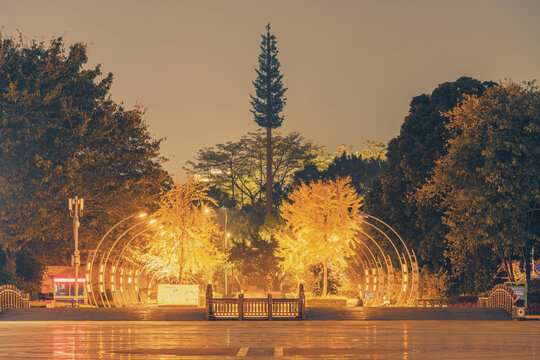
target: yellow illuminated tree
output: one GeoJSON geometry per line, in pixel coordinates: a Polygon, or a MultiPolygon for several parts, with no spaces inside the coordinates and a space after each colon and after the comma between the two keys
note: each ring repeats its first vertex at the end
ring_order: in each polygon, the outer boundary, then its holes
{"type": "Polygon", "coordinates": [[[312,263],[311,258],[304,256],[304,252],[305,244],[297,244],[298,240],[293,236],[291,232],[284,229],[275,233],[275,238],[278,242],[278,246],[275,253],[276,256],[279,260],[279,266],[282,271],[288,275],[291,275],[295,279],[297,291],[301,282],[306,279],[306,275],[309,267],[312,263]]]}
{"type": "Polygon", "coordinates": [[[342,264],[346,256],[352,253],[352,243],[354,239],[354,235],[359,226],[358,216],[363,200],[351,185],[349,177],[335,180],[313,182],[308,185],[303,184],[292,191],[288,200],[282,203],[282,215],[285,220],[285,231],[289,231],[293,235],[288,239],[280,242],[280,250],[286,255],[287,251],[293,255],[291,261],[295,261],[295,256],[304,263],[320,263],[323,267],[323,296],[327,296],[328,282],[328,267],[342,264]]]}
{"type": "Polygon", "coordinates": [[[210,281],[216,268],[225,261],[225,255],[217,244],[222,235],[222,231],[213,220],[213,209],[207,205],[215,204],[214,200],[207,195],[207,188],[205,184],[188,179],[184,184],[175,183],[173,187],[162,196],[159,209],[153,216],[157,221],[157,225],[162,228],[161,234],[151,241],[148,247],[150,252],[153,256],[147,259],[153,259],[147,267],[155,270],[159,268],[161,273],[170,273],[171,269],[178,275],[178,283],[193,281],[195,277],[203,277],[210,281]]]}

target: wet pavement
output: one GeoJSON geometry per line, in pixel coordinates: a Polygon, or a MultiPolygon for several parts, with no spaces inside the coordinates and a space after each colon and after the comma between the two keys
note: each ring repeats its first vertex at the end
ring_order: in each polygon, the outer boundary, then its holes
{"type": "Polygon", "coordinates": [[[235,321],[168,321],[164,322],[146,321],[127,322],[121,321],[77,322],[55,321],[0,321],[0,358],[5,359],[234,359],[238,358],[271,359],[277,358],[312,359],[510,359],[518,358],[540,359],[540,321],[534,321],[348,321],[307,321],[291,322],[235,321]]]}
{"type": "MultiPolygon", "coordinates": [[[[81,308],[77,309],[65,308],[48,309],[38,308],[10,310],[0,314],[0,321],[201,321],[205,320],[205,309],[193,307],[151,307],[134,309],[118,308],[81,308]]],[[[307,320],[324,320],[328,321],[335,320],[509,320],[510,316],[501,309],[457,308],[411,308],[389,307],[367,308],[323,308],[311,307],[307,309],[307,320]]]]}

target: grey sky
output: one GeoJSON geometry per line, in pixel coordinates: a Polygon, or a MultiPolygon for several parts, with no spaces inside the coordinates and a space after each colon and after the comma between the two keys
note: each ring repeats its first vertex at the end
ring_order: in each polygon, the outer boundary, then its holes
{"type": "Polygon", "coordinates": [[[348,1],[344,0],[232,1],[12,1],[0,0],[0,22],[4,33],[13,34],[18,28],[26,37],[47,40],[60,34],[69,42],[81,41],[89,44],[90,64],[102,63],[104,71],[114,73],[113,98],[131,107],[137,100],[148,107],[147,118],[151,133],[157,137],[168,137],[162,147],[163,153],[171,159],[166,168],[174,172],[194,156],[199,148],[239,138],[248,131],[257,129],[250,112],[249,97],[254,79],[261,34],[268,19],[277,38],[288,101],[281,133],[295,131],[326,146],[332,151],[340,144],[352,145],[359,150],[366,139],[386,141],[397,135],[412,96],[431,91],[440,83],[466,76],[495,81],[508,78],[520,81],[540,78],[540,1],[436,1],[348,1]]]}

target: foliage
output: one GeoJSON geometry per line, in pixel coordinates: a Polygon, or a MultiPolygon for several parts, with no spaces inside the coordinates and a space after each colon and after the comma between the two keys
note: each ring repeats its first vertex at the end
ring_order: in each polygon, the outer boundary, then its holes
{"type": "Polygon", "coordinates": [[[294,173],[294,184],[297,185],[301,183],[308,183],[315,180],[324,180],[341,178],[346,177],[350,177],[351,183],[359,194],[364,195],[371,187],[372,182],[385,170],[385,164],[380,155],[375,155],[371,154],[370,157],[364,158],[361,152],[350,154],[343,152],[340,156],[336,156],[325,170],[319,170],[318,167],[312,164],[306,166],[300,171],[294,173]]]}
{"type": "MultiPolygon", "coordinates": [[[[199,150],[194,161],[189,161],[184,168],[200,180],[208,181],[211,186],[219,191],[225,202],[227,196],[230,200],[229,205],[238,204],[240,209],[247,204],[254,205],[257,200],[262,198],[266,181],[266,175],[264,171],[266,164],[264,149],[266,141],[263,131],[249,133],[236,142],[228,142],[199,150]]],[[[285,189],[292,181],[294,172],[300,170],[308,163],[317,161],[318,157],[322,155],[323,149],[297,133],[292,133],[287,135],[274,134],[273,143],[273,166],[274,200],[279,200],[280,189],[285,189]]]]}
{"type": "Polygon", "coordinates": [[[303,248],[297,246],[297,241],[291,231],[283,227],[282,226],[276,234],[275,238],[277,242],[277,247],[275,253],[276,258],[279,260],[279,269],[286,275],[293,278],[295,282],[295,291],[298,291],[300,283],[306,284],[311,277],[311,273],[309,270],[312,263],[311,259],[305,256],[303,248]]]}
{"type": "Polygon", "coordinates": [[[446,113],[448,120],[446,127],[450,135],[447,147],[447,153],[436,162],[433,175],[417,196],[422,202],[435,197],[440,199],[444,212],[444,221],[449,229],[446,239],[449,243],[448,255],[451,261],[454,274],[462,275],[478,248],[497,256],[507,269],[511,281],[516,281],[511,262],[513,257],[522,255],[526,264],[530,264],[530,253],[532,246],[540,240],[538,211],[540,207],[540,146],[540,91],[533,83],[519,84],[508,82],[487,89],[482,96],[466,95],[461,105],[446,113]]]}
{"type": "Polygon", "coordinates": [[[311,293],[316,296],[336,295],[340,289],[341,286],[345,281],[342,270],[342,266],[336,266],[332,264],[328,267],[327,282],[327,289],[325,295],[324,272],[324,268],[323,264],[319,263],[320,264],[313,265],[309,267],[309,272],[315,276],[310,277],[311,283],[310,285],[311,293]]]}
{"type": "Polygon", "coordinates": [[[429,270],[437,273],[441,268],[448,269],[448,265],[443,253],[446,248],[445,235],[448,230],[441,220],[442,211],[438,205],[436,198],[419,206],[412,196],[426,180],[435,165],[436,160],[445,154],[445,144],[448,137],[448,131],[445,127],[446,118],[440,114],[450,110],[459,104],[465,94],[482,94],[492,83],[479,81],[468,77],[463,77],[454,82],[447,82],[440,85],[429,95],[425,94],[413,98],[410,104],[410,109],[401,128],[400,135],[389,142],[387,154],[387,168],[366,196],[366,211],[382,219],[393,227],[403,238],[409,248],[414,250],[417,255],[420,266],[428,266],[429,270]]]}
{"type": "Polygon", "coordinates": [[[233,264],[234,272],[237,282],[241,285],[245,285],[251,282],[259,282],[264,283],[266,290],[272,290],[273,284],[278,274],[278,263],[274,253],[277,246],[275,238],[276,226],[276,220],[272,217],[264,217],[263,214],[251,211],[247,209],[243,209],[235,214],[232,218],[229,226],[230,230],[233,235],[231,251],[229,259],[233,264]]]}
{"type": "Polygon", "coordinates": [[[34,281],[36,280],[29,281],[25,279],[15,272],[5,268],[0,270],[0,285],[8,284],[16,286],[19,289],[30,294],[30,299],[36,299],[40,289],[41,281],[34,281]]]}
{"type": "Polygon", "coordinates": [[[419,293],[421,298],[426,299],[442,299],[447,297],[447,293],[449,289],[449,276],[447,271],[440,269],[437,273],[433,273],[429,271],[425,266],[420,272],[420,276],[419,293]]]}
{"type": "Polygon", "coordinates": [[[152,205],[162,185],[169,178],[160,166],[163,159],[159,154],[160,141],[151,139],[144,120],[144,110],[139,107],[129,110],[111,101],[109,93],[112,82],[112,73],[102,78],[101,67],[86,69],[87,53],[85,44],[75,43],[66,51],[63,39],[58,37],[47,44],[34,41],[27,43],[0,34],[0,199],[0,245],[5,254],[7,267],[13,270],[21,251],[32,242],[40,251],[40,261],[54,258],[61,262],[72,249],[70,220],[67,209],[67,199],[76,195],[85,199],[86,210],[81,229],[81,251],[88,251],[111,224],[140,208],[152,205]]]}
{"type": "Polygon", "coordinates": [[[266,24],[267,33],[261,35],[262,39],[260,47],[261,52],[258,58],[259,67],[255,70],[257,74],[257,78],[253,83],[255,90],[255,96],[250,95],[253,115],[256,123],[261,127],[274,129],[280,127],[284,118],[280,115],[286,103],[286,99],[284,98],[284,94],[287,89],[283,87],[282,80],[283,76],[279,72],[280,63],[277,57],[278,51],[276,45],[276,36],[270,33],[270,24],[266,24]]]}
{"type": "Polygon", "coordinates": [[[283,87],[282,81],[283,75],[281,75],[279,70],[280,64],[277,58],[278,51],[276,45],[276,39],[274,35],[270,33],[270,24],[268,23],[266,27],[268,33],[261,35],[262,41],[260,46],[261,52],[258,58],[259,68],[255,70],[257,74],[257,78],[253,83],[255,90],[255,96],[250,94],[252,108],[251,112],[253,113],[255,122],[260,126],[266,129],[266,203],[267,215],[270,215],[272,211],[273,174],[272,173],[272,141],[271,130],[281,126],[284,117],[280,115],[286,103],[286,99],[283,95],[287,89],[283,87]]]}
{"type": "Polygon", "coordinates": [[[358,215],[362,200],[350,184],[350,178],[341,179],[324,181],[319,180],[308,185],[303,184],[292,191],[289,197],[289,201],[284,201],[282,205],[282,215],[285,221],[285,231],[289,231],[292,235],[288,248],[293,247],[302,254],[306,264],[323,264],[323,295],[327,296],[328,284],[328,266],[334,266],[339,267],[344,265],[346,256],[352,253],[351,245],[354,233],[359,228],[358,215]]]}
{"type": "Polygon", "coordinates": [[[146,259],[149,263],[144,268],[148,270],[152,269],[155,274],[158,268],[165,274],[173,272],[177,274],[178,283],[188,282],[193,280],[205,273],[206,277],[210,282],[216,268],[225,261],[225,254],[218,244],[223,232],[212,219],[213,209],[208,205],[215,204],[214,200],[207,195],[208,186],[189,178],[184,184],[175,183],[169,191],[163,193],[159,205],[159,209],[153,214],[153,218],[157,220],[156,225],[162,228],[162,235],[152,239],[147,248],[149,255],[146,259]]]}

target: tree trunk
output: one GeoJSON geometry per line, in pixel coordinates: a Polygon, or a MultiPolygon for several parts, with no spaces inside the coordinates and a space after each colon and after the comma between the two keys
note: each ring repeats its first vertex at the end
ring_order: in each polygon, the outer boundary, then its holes
{"type": "Polygon", "coordinates": [[[9,249],[4,249],[5,259],[5,269],[11,272],[15,273],[16,271],[16,265],[17,255],[12,253],[9,249]]]}
{"type": "Polygon", "coordinates": [[[268,216],[272,214],[272,156],[272,149],[271,128],[267,126],[267,134],[266,169],[266,192],[267,204],[266,208],[268,216]]]}
{"type": "Polygon", "coordinates": [[[510,258],[507,262],[507,267],[510,271],[509,276],[509,281],[514,282],[515,282],[515,275],[514,275],[512,259],[510,258]]]}
{"type": "Polygon", "coordinates": [[[179,270],[178,281],[180,285],[182,284],[184,272],[184,268],[183,263],[184,265],[184,258],[183,256],[184,252],[184,248],[182,243],[181,246],[180,254],[178,262],[179,266],[179,270]]]}
{"type": "Polygon", "coordinates": [[[527,240],[526,245],[524,251],[524,256],[523,256],[525,264],[525,270],[526,278],[527,288],[528,290],[530,284],[529,283],[531,276],[531,260],[532,242],[529,240],[527,240]]]}
{"type": "Polygon", "coordinates": [[[323,295],[325,298],[328,294],[328,262],[326,259],[323,264],[323,295]]]}
{"type": "Polygon", "coordinates": [[[183,267],[181,263],[179,263],[179,268],[178,283],[181,284],[182,284],[183,278],[183,267]]]}

